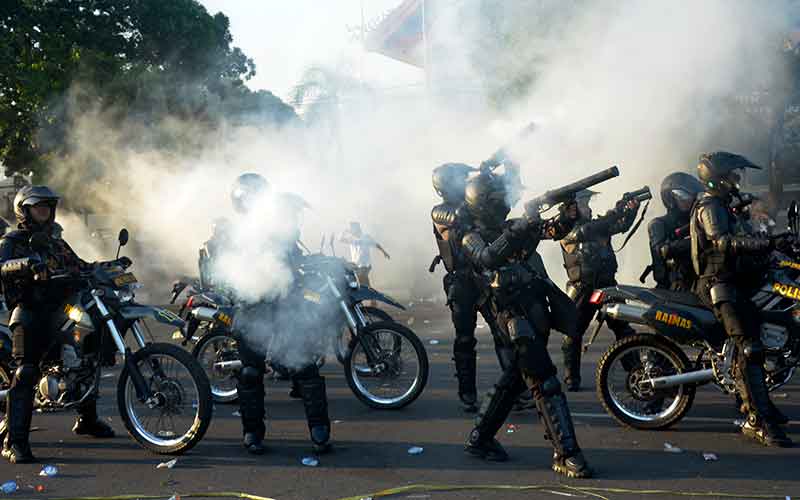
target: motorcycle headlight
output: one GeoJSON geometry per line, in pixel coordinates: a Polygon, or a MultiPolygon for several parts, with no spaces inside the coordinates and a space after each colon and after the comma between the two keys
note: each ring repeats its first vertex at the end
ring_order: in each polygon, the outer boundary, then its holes
{"type": "Polygon", "coordinates": [[[129,288],[124,288],[126,289],[114,290],[114,293],[117,299],[121,302],[129,302],[133,300],[134,294],[133,290],[129,288]]]}
{"type": "Polygon", "coordinates": [[[78,305],[68,305],[65,307],[65,311],[69,319],[74,322],[77,326],[85,328],[91,328],[93,327],[91,319],[86,313],[82,307],[78,305]]]}
{"type": "Polygon", "coordinates": [[[76,306],[68,306],[67,313],[68,318],[74,322],[74,323],[79,324],[83,318],[84,312],[80,307],[76,306]]]}

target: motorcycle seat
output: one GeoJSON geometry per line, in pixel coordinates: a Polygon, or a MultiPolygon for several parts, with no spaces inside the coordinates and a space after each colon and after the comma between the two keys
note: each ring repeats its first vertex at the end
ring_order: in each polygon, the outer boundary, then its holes
{"type": "Polygon", "coordinates": [[[654,288],[649,288],[625,285],[619,285],[615,288],[636,299],[646,303],[662,302],[666,302],[700,308],[706,308],[696,295],[688,292],[678,292],[669,290],[654,288]]]}

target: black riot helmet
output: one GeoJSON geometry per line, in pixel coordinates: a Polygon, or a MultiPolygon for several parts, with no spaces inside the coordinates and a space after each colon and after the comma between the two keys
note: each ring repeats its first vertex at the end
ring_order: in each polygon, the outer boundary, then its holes
{"type": "Polygon", "coordinates": [[[577,205],[579,216],[581,219],[590,220],[592,219],[593,213],[590,204],[592,198],[599,193],[590,189],[582,189],[575,194],[575,201],[577,205]]]}
{"type": "Polygon", "coordinates": [[[15,215],[20,226],[27,229],[40,229],[35,226],[51,225],[54,222],[56,209],[60,197],[47,186],[36,185],[32,186],[26,186],[19,190],[16,195],[14,201],[14,209],[15,215]],[[46,204],[50,207],[51,211],[49,220],[43,224],[36,223],[33,219],[30,212],[31,207],[39,204],[46,204]]]}
{"type": "Polygon", "coordinates": [[[246,173],[239,176],[236,180],[231,191],[231,200],[234,208],[237,213],[243,214],[248,212],[258,200],[269,192],[270,188],[269,184],[263,176],[255,173],[246,173]]]}
{"type": "Polygon", "coordinates": [[[463,201],[468,175],[477,170],[468,165],[461,163],[446,163],[434,168],[432,176],[432,183],[435,191],[445,202],[452,203],[459,203],[463,201]]]}
{"type": "Polygon", "coordinates": [[[510,210],[509,195],[505,180],[501,177],[488,173],[482,173],[468,182],[465,189],[465,200],[468,211],[479,223],[488,226],[498,226],[504,222],[510,210]]]}
{"type": "Polygon", "coordinates": [[[699,160],[698,169],[698,176],[704,185],[705,190],[715,194],[726,195],[738,193],[741,176],[735,171],[746,168],[762,169],[743,156],[728,152],[721,151],[701,155],[699,160]]]}
{"type": "Polygon", "coordinates": [[[661,198],[664,205],[668,212],[675,212],[688,213],[697,197],[704,190],[704,186],[696,177],[684,172],[674,172],[663,179],[660,190],[661,198]]]}

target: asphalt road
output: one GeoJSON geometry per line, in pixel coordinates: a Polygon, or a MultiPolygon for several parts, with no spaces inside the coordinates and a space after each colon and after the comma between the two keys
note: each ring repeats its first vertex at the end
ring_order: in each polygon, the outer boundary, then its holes
{"type": "MultiPolygon", "coordinates": [[[[128,437],[119,418],[114,395],[116,377],[104,378],[100,412],[113,425],[119,436],[105,441],[80,438],[71,434],[72,414],[35,415],[32,443],[41,464],[16,466],[0,463],[0,483],[13,479],[21,486],[13,498],[54,498],[123,495],[159,495],[168,500],[174,493],[243,492],[279,500],[365,498],[372,492],[411,484],[460,485],[550,485],[545,491],[473,490],[439,492],[410,491],[393,497],[409,499],[501,499],[556,498],[651,498],[644,494],[593,491],[594,495],[569,489],[570,485],[602,488],[661,489],[683,492],[720,492],[747,499],[759,495],[800,497],[800,448],[777,450],[764,448],[740,437],[732,421],[738,417],[731,399],[710,388],[701,388],[689,417],[667,432],[642,432],[621,428],[605,414],[593,391],[594,367],[610,336],[604,333],[583,361],[584,392],[568,395],[581,445],[597,473],[596,480],[564,480],[550,470],[551,447],[542,437],[543,429],[532,411],[512,414],[509,421],[516,429],[503,428],[498,436],[513,458],[504,464],[485,463],[462,454],[462,445],[472,425],[472,416],[459,411],[451,358],[452,341],[448,313],[442,304],[424,303],[396,316],[405,323],[413,315],[413,328],[426,344],[431,364],[430,380],[423,396],[409,408],[393,412],[379,412],[365,407],[349,392],[340,367],[334,360],[323,369],[328,381],[335,453],[321,457],[318,468],[303,466],[300,459],[311,454],[301,402],[288,398],[288,383],[269,381],[267,398],[269,453],[260,457],[248,456],[240,445],[241,427],[233,405],[217,405],[212,425],[204,440],[172,469],[156,469],[157,464],[170,458],[148,454],[128,437]],[[38,476],[43,463],[58,465],[59,476],[48,478],[38,476]],[[685,450],[681,453],[664,452],[665,441],[685,450]],[[425,448],[421,455],[410,455],[407,450],[414,445],[425,448]],[[705,462],[703,452],[717,454],[718,461],[705,462]],[[38,484],[46,487],[43,493],[33,490],[38,484]]],[[[479,328],[479,375],[482,392],[497,378],[498,369],[487,327],[479,328]]],[[[800,386],[793,384],[779,390],[774,401],[794,419],[788,428],[795,441],[800,441],[800,386]]],[[[559,338],[551,340],[551,352],[560,363],[559,338]]],[[[676,498],[674,494],[652,498],[676,498]]],[[[165,330],[156,337],[168,338],[165,330]]]]}

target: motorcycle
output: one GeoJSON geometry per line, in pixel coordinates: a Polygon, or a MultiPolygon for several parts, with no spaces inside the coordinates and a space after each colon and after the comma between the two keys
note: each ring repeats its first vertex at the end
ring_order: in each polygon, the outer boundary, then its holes
{"type": "MultiPolygon", "coordinates": [[[[340,258],[320,254],[304,255],[298,274],[298,290],[312,311],[320,312],[314,324],[329,325],[331,333],[326,339],[331,339],[337,358],[343,365],[348,385],[359,400],[371,407],[381,409],[397,409],[411,404],[423,392],[428,376],[428,360],[424,345],[411,330],[396,322],[383,310],[362,305],[366,301],[379,301],[404,310],[402,305],[376,290],[359,284],[353,266],[340,258]]],[[[184,345],[196,338],[193,354],[209,372],[215,399],[220,402],[231,402],[237,400],[236,373],[241,366],[238,353],[238,335],[236,317],[242,306],[236,303],[231,294],[221,293],[206,288],[190,292],[179,313],[187,317],[187,326],[184,330],[184,345]]],[[[281,373],[286,369],[268,357],[265,361],[269,370],[281,373]]],[[[185,283],[177,283],[173,289],[173,300],[182,292],[185,283]]],[[[318,352],[328,352],[330,345],[319,345],[318,352]]]]}
{"type": "MultiPolygon", "coordinates": [[[[139,285],[135,276],[126,270],[131,264],[130,258],[118,258],[112,261],[97,263],[89,270],[78,273],[50,276],[48,280],[77,290],[63,306],[59,332],[40,367],[41,377],[36,385],[35,407],[44,412],[69,410],[98,395],[103,368],[115,365],[117,355],[121,356],[123,365],[117,384],[117,402],[121,418],[130,436],[147,450],[159,454],[182,454],[192,449],[204,436],[210,424],[213,404],[208,378],[199,363],[186,351],[170,344],[145,341],[145,318],[179,328],[185,324],[177,315],[165,309],[136,303],[134,291],[139,285]],[[126,346],[125,337],[128,330],[133,334],[134,347],[126,346]]],[[[0,361],[0,400],[5,401],[13,372],[16,367],[9,350],[2,349],[0,361]]],[[[40,253],[49,244],[47,235],[37,234],[31,238],[31,247],[40,253]]],[[[2,345],[10,344],[10,333],[4,324],[0,329],[2,345]]],[[[119,234],[119,249],[128,243],[129,234],[124,228],[119,234]]],[[[4,422],[0,434],[6,431],[4,422]]]]}
{"type": "MultiPolygon", "coordinates": [[[[610,346],[602,356],[596,371],[596,388],[598,397],[609,414],[622,425],[640,429],[665,429],[680,421],[691,408],[698,385],[712,383],[725,393],[735,394],[733,367],[736,346],[714,314],[694,294],[657,289],[621,285],[594,291],[589,301],[600,307],[597,318],[599,323],[592,339],[608,317],[643,326],[653,333],[639,333],[621,339],[610,346]],[[692,361],[686,353],[687,347],[699,351],[692,361]]],[[[773,391],[790,381],[800,361],[800,262],[794,259],[798,255],[796,239],[800,223],[797,203],[792,203],[789,212],[790,227],[789,236],[795,239],[788,254],[776,250],[770,255],[768,266],[752,299],[759,311],[762,322],[760,338],[765,350],[765,370],[768,389],[773,391]]]]}

